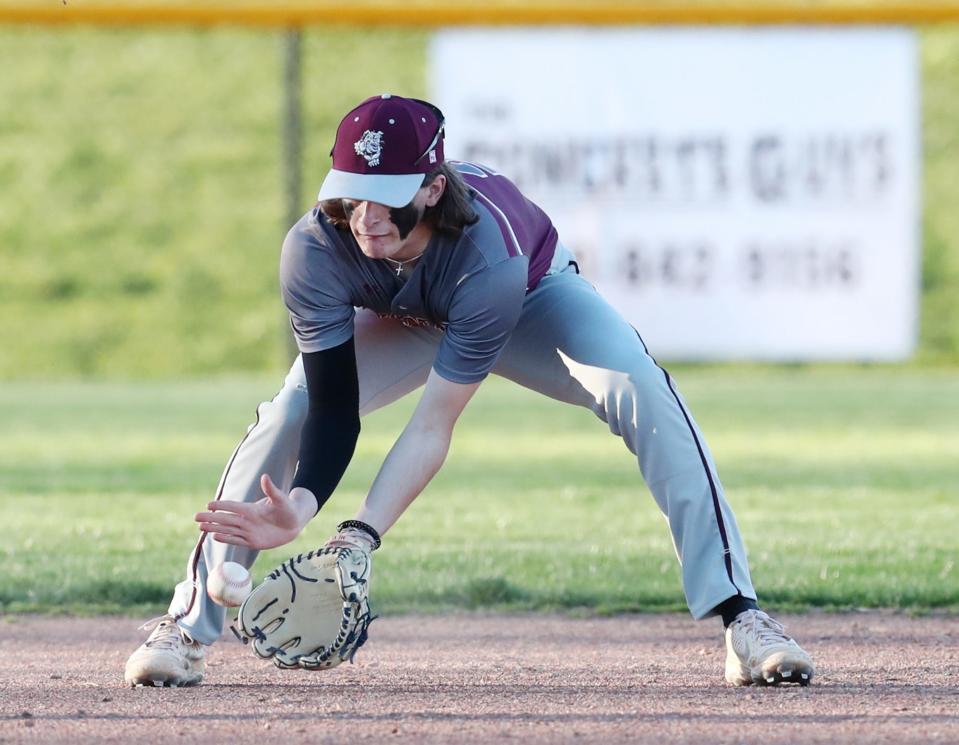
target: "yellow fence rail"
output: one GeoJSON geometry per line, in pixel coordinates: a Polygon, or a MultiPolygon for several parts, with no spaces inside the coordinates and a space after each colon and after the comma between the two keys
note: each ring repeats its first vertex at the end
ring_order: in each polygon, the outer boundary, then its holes
{"type": "Polygon", "coordinates": [[[0,24],[132,26],[148,25],[209,26],[230,25],[252,27],[298,28],[308,26],[397,26],[422,27],[495,25],[789,25],[921,25],[959,22],[959,2],[882,4],[827,3],[816,5],[762,4],[673,6],[597,2],[524,4],[518,3],[441,5],[437,4],[402,4],[395,2],[352,2],[291,6],[277,5],[225,7],[142,5],[90,5],[68,0],[43,6],[22,7],[0,5],[0,24]]]}

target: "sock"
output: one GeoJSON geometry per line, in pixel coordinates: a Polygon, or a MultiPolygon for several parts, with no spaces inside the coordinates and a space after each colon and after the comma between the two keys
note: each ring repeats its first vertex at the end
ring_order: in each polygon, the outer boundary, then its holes
{"type": "Polygon", "coordinates": [[[727,599],[713,609],[715,612],[722,616],[724,627],[728,627],[741,612],[748,610],[758,610],[759,607],[756,600],[739,595],[735,595],[727,599]]]}

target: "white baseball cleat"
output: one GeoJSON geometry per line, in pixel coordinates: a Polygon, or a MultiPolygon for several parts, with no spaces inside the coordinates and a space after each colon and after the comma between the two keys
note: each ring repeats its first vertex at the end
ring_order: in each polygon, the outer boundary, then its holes
{"type": "Polygon", "coordinates": [[[194,685],[201,682],[204,670],[205,645],[195,641],[177,626],[172,617],[165,616],[143,625],[147,628],[153,623],[159,621],[150,636],[128,659],[125,669],[125,681],[130,686],[172,687],[194,685]]]}
{"type": "Polygon", "coordinates": [[[808,685],[815,673],[814,665],[808,654],[786,633],[782,625],[761,610],[749,610],[740,613],[727,629],[725,635],[727,654],[725,673],[726,681],[736,686],[761,685],[777,685],[784,682],[795,682],[802,686],[808,685]]]}

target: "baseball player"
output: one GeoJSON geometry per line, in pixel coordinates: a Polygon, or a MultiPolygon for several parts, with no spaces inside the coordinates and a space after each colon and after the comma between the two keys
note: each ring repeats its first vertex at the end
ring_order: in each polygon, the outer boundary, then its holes
{"type": "Polygon", "coordinates": [[[209,509],[195,516],[202,534],[167,613],[125,666],[128,684],[186,685],[202,680],[205,648],[220,637],[226,613],[202,592],[208,569],[227,559],[251,567],[259,550],[284,545],[295,538],[331,495],[351,460],[363,416],[423,386],[423,392],[411,419],[387,456],[357,514],[341,528],[376,545],[443,464],[458,417],[484,379],[493,373],[557,400],[591,409],[629,449],[668,523],[681,566],[686,602],[695,620],[718,615],[726,626],[726,680],[733,685],[808,683],[815,672],[812,660],[778,623],[758,607],[743,542],[706,442],[670,375],[654,361],[640,335],[579,274],[576,261],[547,216],[506,177],[482,165],[444,160],[444,118],[438,107],[423,101],[386,94],[365,100],[341,120],[332,151],[332,167],[321,186],[318,203],[291,228],[283,245],[280,266],[282,292],[300,352],[277,396],[258,407],[257,418],[229,460],[209,509]]]}

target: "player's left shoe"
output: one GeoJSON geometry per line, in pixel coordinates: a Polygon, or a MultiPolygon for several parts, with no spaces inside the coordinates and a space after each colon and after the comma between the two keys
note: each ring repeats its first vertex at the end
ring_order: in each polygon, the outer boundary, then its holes
{"type": "Polygon", "coordinates": [[[775,685],[792,682],[804,686],[809,684],[815,672],[814,665],[809,655],[790,637],[786,634],[783,626],[761,610],[749,610],[739,614],[726,630],[726,641],[727,655],[725,673],[726,681],[736,686],[761,685],[775,685]]]}

